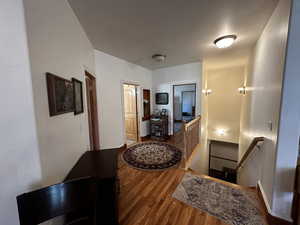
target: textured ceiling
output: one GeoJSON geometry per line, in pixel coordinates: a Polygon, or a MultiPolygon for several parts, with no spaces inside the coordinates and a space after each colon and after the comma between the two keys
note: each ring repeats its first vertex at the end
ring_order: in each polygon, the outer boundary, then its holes
{"type": "Polygon", "coordinates": [[[268,19],[272,13],[278,1],[276,0],[190,0],[186,1],[182,0],[69,0],[70,4],[92,43],[94,48],[109,54],[150,69],[154,69],[203,60],[206,57],[213,57],[220,54],[241,49],[248,48],[254,44],[260,35],[268,19]],[[235,33],[238,37],[234,45],[228,49],[217,49],[213,44],[214,39],[220,36],[235,33]],[[156,53],[167,54],[167,60],[163,63],[154,62],[150,57],[156,53]]]}

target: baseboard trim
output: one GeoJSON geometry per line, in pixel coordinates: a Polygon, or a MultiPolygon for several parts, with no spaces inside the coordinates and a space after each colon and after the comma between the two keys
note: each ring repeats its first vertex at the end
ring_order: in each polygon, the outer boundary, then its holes
{"type": "Polygon", "coordinates": [[[267,200],[267,198],[263,188],[260,179],[257,184],[258,192],[259,196],[262,201],[263,202],[268,214],[271,214],[271,208],[267,200]]]}
{"type": "Polygon", "coordinates": [[[276,216],[272,215],[271,209],[270,206],[267,201],[266,195],[263,189],[262,185],[260,181],[259,180],[257,185],[258,195],[262,203],[263,203],[264,209],[266,213],[266,217],[269,224],[274,225],[293,225],[293,222],[285,220],[276,216]]]}
{"type": "Polygon", "coordinates": [[[127,144],[125,144],[119,147],[119,151],[123,151],[127,149],[127,144]]]}
{"type": "Polygon", "coordinates": [[[150,137],[150,135],[146,135],[148,136],[140,137],[141,141],[145,141],[150,140],[151,135],[150,137]]]}

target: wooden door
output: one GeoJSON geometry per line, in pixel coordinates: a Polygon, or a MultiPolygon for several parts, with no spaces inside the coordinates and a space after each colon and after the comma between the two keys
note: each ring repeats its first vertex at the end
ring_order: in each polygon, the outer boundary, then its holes
{"type": "Polygon", "coordinates": [[[126,135],[127,139],[137,141],[138,139],[138,134],[137,136],[138,131],[137,120],[137,100],[136,87],[137,86],[124,84],[123,86],[124,90],[124,107],[125,119],[125,123],[126,135]]]}
{"type": "Polygon", "coordinates": [[[93,150],[100,150],[99,135],[99,129],[98,118],[97,105],[96,84],[96,78],[86,71],[85,73],[86,77],[86,93],[87,99],[88,117],[89,129],[90,149],[93,150]]]}

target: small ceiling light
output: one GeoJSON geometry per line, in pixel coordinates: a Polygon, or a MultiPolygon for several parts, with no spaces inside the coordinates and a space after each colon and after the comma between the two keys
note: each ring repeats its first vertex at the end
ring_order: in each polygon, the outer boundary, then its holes
{"type": "Polygon", "coordinates": [[[166,55],[158,54],[154,54],[153,56],[152,54],[152,59],[153,59],[158,62],[164,62],[166,59],[166,55]]]}
{"type": "Polygon", "coordinates": [[[224,36],[217,38],[214,42],[215,45],[219,48],[226,48],[231,46],[236,39],[238,37],[235,35],[227,35],[225,36],[224,36]]]}

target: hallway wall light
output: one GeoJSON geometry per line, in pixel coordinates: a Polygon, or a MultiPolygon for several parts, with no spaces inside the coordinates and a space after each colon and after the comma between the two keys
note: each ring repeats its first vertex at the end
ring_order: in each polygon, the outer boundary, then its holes
{"type": "Polygon", "coordinates": [[[245,95],[246,93],[246,87],[244,86],[239,88],[238,89],[238,90],[240,94],[245,95]]]}
{"type": "Polygon", "coordinates": [[[217,129],[216,132],[217,135],[220,136],[225,136],[227,132],[226,131],[225,129],[217,129]]]}
{"type": "Polygon", "coordinates": [[[212,93],[212,90],[210,89],[204,89],[203,88],[202,93],[206,95],[204,96],[207,96],[212,93]]]}

